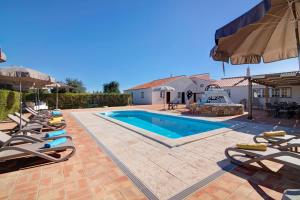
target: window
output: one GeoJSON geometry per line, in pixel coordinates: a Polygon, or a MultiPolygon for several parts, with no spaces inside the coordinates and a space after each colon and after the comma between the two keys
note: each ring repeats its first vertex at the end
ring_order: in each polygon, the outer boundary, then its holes
{"type": "Polygon", "coordinates": [[[230,98],[231,96],[231,90],[229,89],[225,89],[225,90],[227,93],[230,98]]]}
{"type": "Polygon", "coordinates": [[[144,92],[141,92],[141,98],[144,98],[144,92]]]}
{"type": "Polygon", "coordinates": [[[272,91],[272,97],[288,98],[291,98],[292,96],[292,88],[288,87],[284,87],[282,88],[273,88],[272,91]]]}
{"type": "Polygon", "coordinates": [[[264,93],[264,89],[262,88],[258,88],[260,89],[253,89],[253,97],[257,98],[261,98],[265,96],[264,93]]]}
{"type": "Polygon", "coordinates": [[[204,84],[200,84],[200,87],[203,88],[204,86],[204,84]]]}
{"type": "Polygon", "coordinates": [[[272,88],[272,95],[270,96],[275,97],[279,97],[280,95],[280,89],[278,88],[272,88]]]}
{"type": "Polygon", "coordinates": [[[291,88],[280,88],[280,97],[283,98],[291,98],[291,88]]]}
{"type": "Polygon", "coordinates": [[[178,92],[177,97],[177,98],[181,98],[181,92],[178,92]]]}

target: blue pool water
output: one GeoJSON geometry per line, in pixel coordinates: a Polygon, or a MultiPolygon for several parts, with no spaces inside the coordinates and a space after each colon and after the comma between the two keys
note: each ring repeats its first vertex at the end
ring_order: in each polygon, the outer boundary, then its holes
{"type": "Polygon", "coordinates": [[[114,112],[100,113],[112,118],[129,124],[138,127],[165,137],[174,139],[201,133],[226,127],[229,127],[229,125],[223,123],[217,122],[212,122],[203,120],[199,120],[181,117],[154,113],[143,111],[112,111],[114,112]]]}

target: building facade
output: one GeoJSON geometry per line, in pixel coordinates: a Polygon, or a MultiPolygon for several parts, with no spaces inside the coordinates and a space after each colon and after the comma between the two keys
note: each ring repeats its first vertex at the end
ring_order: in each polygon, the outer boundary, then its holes
{"type": "Polygon", "coordinates": [[[187,92],[190,91],[194,94],[190,100],[192,102],[196,102],[201,96],[204,92],[206,86],[212,82],[209,77],[209,74],[198,74],[200,75],[188,76],[179,76],[160,79],[139,85],[124,91],[126,93],[131,95],[133,104],[139,105],[148,104],[161,104],[165,102],[167,103],[172,102],[174,103],[185,104],[188,98],[187,96],[187,92]],[[175,91],[167,92],[166,93],[156,90],[161,86],[169,86],[175,89],[175,91]]]}
{"type": "MultiPolygon", "coordinates": [[[[165,102],[171,102],[185,104],[187,100],[187,91],[192,91],[193,95],[189,102],[197,102],[203,95],[206,87],[211,84],[216,84],[227,92],[233,103],[237,104],[241,103],[245,104],[248,100],[248,87],[249,83],[247,78],[243,77],[237,77],[225,78],[218,80],[211,80],[209,74],[198,74],[200,75],[184,76],[178,76],[155,80],[132,88],[125,91],[125,93],[132,94],[133,104],[161,104],[165,102]],[[156,90],[159,87],[164,85],[172,87],[176,90],[175,91],[167,92],[164,97],[164,93],[156,90]]],[[[284,85],[280,85],[280,87],[273,88],[253,83],[253,107],[261,109],[265,108],[266,103],[285,102],[291,103],[294,102],[300,104],[300,86],[288,84],[284,85]]]]}

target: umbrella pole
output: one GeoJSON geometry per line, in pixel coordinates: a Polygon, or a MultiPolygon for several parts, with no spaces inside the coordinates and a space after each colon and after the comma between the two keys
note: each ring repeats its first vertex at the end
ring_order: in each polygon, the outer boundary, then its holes
{"type": "Polygon", "coordinates": [[[295,22],[294,21],[295,27],[295,32],[297,45],[298,57],[298,67],[300,71],[300,43],[299,34],[298,19],[296,8],[296,0],[295,2],[291,2],[292,5],[291,6],[292,12],[295,22]]]}
{"type": "Polygon", "coordinates": [[[253,105],[252,106],[253,102],[253,94],[252,85],[251,78],[249,75],[248,80],[248,119],[251,120],[253,119],[252,107],[253,105]]]}
{"type": "Polygon", "coordinates": [[[37,104],[37,88],[35,88],[35,107],[37,104]]]}
{"type": "Polygon", "coordinates": [[[37,108],[38,112],[40,112],[39,105],[40,105],[39,92],[39,88],[37,88],[37,93],[38,101],[37,108]]]}
{"type": "Polygon", "coordinates": [[[58,85],[56,85],[56,109],[58,109],[58,85]]]}
{"type": "MultiPolygon", "coordinates": [[[[298,69],[300,72],[300,48],[299,41],[297,41],[298,43],[297,47],[298,55],[298,69]]],[[[299,39],[298,36],[297,38],[299,39]]]]}
{"type": "Polygon", "coordinates": [[[20,99],[20,120],[19,129],[22,130],[22,88],[21,79],[19,85],[20,99]]]}

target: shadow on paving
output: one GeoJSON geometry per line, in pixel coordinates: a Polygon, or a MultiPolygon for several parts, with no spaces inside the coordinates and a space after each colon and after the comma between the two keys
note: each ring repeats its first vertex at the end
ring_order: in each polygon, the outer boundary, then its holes
{"type": "MultiPolygon", "coordinates": [[[[0,172],[0,174],[3,174],[16,171],[21,170],[38,167],[46,165],[52,164],[55,162],[51,162],[45,159],[44,159],[37,157],[33,157],[29,158],[24,157],[24,158],[15,159],[6,161],[1,163],[0,172]]],[[[60,154],[55,153],[50,155],[56,158],[60,158],[61,156],[60,154]]]]}
{"type": "MultiPolygon", "coordinates": [[[[282,193],[287,189],[300,189],[300,181],[299,179],[300,175],[300,171],[290,167],[268,161],[263,165],[270,167],[270,169],[265,169],[258,166],[253,165],[247,166],[239,166],[234,164],[234,167],[230,168],[228,166],[224,168],[224,162],[230,159],[225,159],[218,162],[218,165],[225,171],[229,173],[238,180],[241,178],[247,181],[249,186],[256,191],[259,196],[264,199],[275,199],[269,195],[264,189],[264,188],[281,193],[282,193]],[[276,168],[277,170],[272,169],[276,168]]],[[[231,180],[234,181],[236,180],[231,180]]]]}
{"type": "MultiPolygon", "coordinates": [[[[275,127],[280,126],[292,128],[296,128],[300,129],[300,119],[296,117],[288,118],[286,116],[274,117],[270,115],[266,112],[261,110],[254,110],[253,113],[253,119],[251,120],[247,119],[248,115],[247,114],[235,116],[229,116],[221,117],[219,118],[224,118],[224,121],[232,121],[230,120],[245,122],[252,123],[256,123],[265,125],[269,125],[275,127]]],[[[201,115],[192,115],[188,110],[178,111],[183,115],[193,117],[193,116],[198,117],[216,118],[216,116],[199,114],[201,115]]]]}

